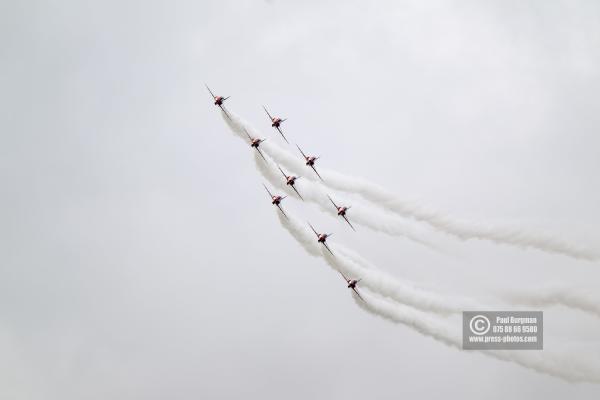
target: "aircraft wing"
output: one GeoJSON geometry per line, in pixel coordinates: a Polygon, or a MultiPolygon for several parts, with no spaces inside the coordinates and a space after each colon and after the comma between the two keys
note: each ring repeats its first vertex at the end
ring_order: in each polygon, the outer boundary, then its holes
{"type": "Polygon", "coordinates": [[[291,185],[293,190],[294,190],[301,199],[304,200],[302,196],[301,196],[297,190],[294,185],[291,185]]]}
{"type": "Polygon", "coordinates": [[[268,193],[272,200],[273,196],[266,186],[263,184],[264,187],[268,193]]]}
{"type": "Polygon", "coordinates": [[[247,136],[250,140],[252,142],[253,139],[249,134],[246,129],[247,128],[242,128],[246,134],[247,136]]]}
{"type": "Polygon", "coordinates": [[[347,283],[349,280],[341,271],[338,271],[344,279],[347,283]]]}
{"type": "Polygon", "coordinates": [[[269,112],[267,110],[265,106],[263,106],[263,110],[264,109],[268,116],[271,120],[272,121],[273,119],[269,112]]]}
{"type": "Polygon", "coordinates": [[[287,176],[284,172],[280,167],[277,163],[277,165],[278,169],[280,170],[282,174],[286,179],[287,181],[287,176]]]}
{"type": "Polygon", "coordinates": [[[363,302],[365,301],[356,289],[357,288],[353,288],[354,291],[357,295],[363,302]]]}
{"type": "Polygon", "coordinates": [[[338,209],[338,207],[334,202],[328,194],[327,196],[336,209],[338,209]]]}
{"type": "Polygon", "coordinates": [[[327,250],[334,256],[335,256],[331,250],[325,242],[322,243],[327,250]]]}
{"type": "Polygon", "coordinates": [[[298,145],[296,145],[298,149],[301,153],[305,159],[307,158],[303,151],[301,149],[298,145]]]}
{"type": "Polygon", "coordinates": [[[349,221],[345,215],[343,217],[349,225],[355,232],[356,230],[349,221]]]}
{"type": "Polygon", "coordinates": [[[226,110],[222,105],[219,106],[223,112],[227,117],[227,118],[231,120],[231,118],[227,111],[226,110]]]}
{"type": "Polygon", "coordinates": [[[266,163],[267,161],[263,154],[261,150],[257,147],[256,149],[257,151],[263,159],[266,163]]]}
{"type": "Polygon", "coordinates": [[[279,127],[276,128],[281,135],[288,144],[289,144],[289,142],[279,127]]]}
{"type": "Polygon", "coordinates": [[[205,84],[206,87],[210,93],[213,98],[214,98],[216,97],[207,85],[205,84]]]}
{"type": "Polygon", "coordinates": [[[310,167],[313,169],[313,170],[322,181],[324,181],[323,179],[316,170],[314,166],[314,165],[310,167]]]}
{"type": "Polygon", "coordinates": [[[287,216],[279,204],[277,206],[283,215],[287,218],[287,216]]]}
{"type": "Polygon", "coordinates": [[[319,236],[315,229],[314,228],[310,223],[308,223],[311,228],[317,237],[319,236]]]}

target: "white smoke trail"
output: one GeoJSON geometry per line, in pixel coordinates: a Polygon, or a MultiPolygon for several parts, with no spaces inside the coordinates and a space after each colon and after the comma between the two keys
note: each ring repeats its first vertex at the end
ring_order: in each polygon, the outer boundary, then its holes
{"type": "MultiPolygon", "coordinates": [[[[440,248],[424,238],[414,229],[395,215],[387,214],[375,209],[370,209],[359,202],[354,201],[347,215],[351,222],[389,235],[404,237],[435,250],[440,251],[440,248]]],[[[318,183],[301,179],[296,180],[295,186],[303,199],[317,205],[321,211],[329,214],[335,218],[342,219],[337,215],[337,211],[328,198],[328,194],[323,186],[318,183]]],[[[256,152],[255,157],[255,165],[259,172],[274,186],[281,190],[285,191],[289,196],[294,197],[299,196],[286,183],[285,178],[273,163],[267,164],[263,158],[256,152]]],[[[349,204],[348,202],[336,195],[336,204],[349,204]]]]}
{"type": "MultiPolygon", "coordinates": [[[[485,225],[459,220],[408,201],[401,200],[381,187],[359,178],[346,176],[334,171],[319,169],[319,172],[324,179],[325,185],[336,190],[359,194],[365,199],[401,216],[408,217],[428,224],[434,228],[463,240],[474,239],[489,240],[496,243],[535,248],[546,252],[566,255],[578,259],[593,261],[600,259],[597,252],[542,232],[531,232],[520,228],[504,227],[485,225]]],[[[269,156],[278,163],[297,173],[302,170],[306,171],[301,160],[292,156],[288,151],[282,149],[273,143],[269,143],[264,149],[269,156]]],[[[316,182],[318,178],[306,173],[308,178],[316,182]]]]}
{"type": "Polygon", "coordinates": [[[453,332],[447,327],[441,324],[431,316],[423,312],[402,304],[390,302],[371,294],[367,291],[361,291],[362,300],[352,291],[353,298],[359,307],[368,312],[393,322],[403,324],[426,336],[428,336],[451,347],[461,349],[461,337],[457,333],[453,332]]]}
{"type": "MultiPolygon", "coordinates": [[[[323,257],[332,268],[354,278],[361,277],[361,295],[366,301],[354,298],[360,307],[372,313],[394,322],[401,323],[427,336],[460,350],[462,346],[461,337],[449,329],[437,319],[415,309],[444,315],[473,307],[472,303],[466,307],[451,298],[444,298],[396,281],[375,269],[365,269],[343,256],[343,246],[330,246],[337,256],[332,256],[324,247],[320,249],[315,237],[288,211],[288,218],[284,217],[281,213],[277,213],[281,224],[311,255],[323,257]],[[399,302],[392,302],[369,295],[368,290],[399,302]]],[[[513,362],[527,368],[572,382],[587,382],[600,383],[600,366],[587,362],[568,354],[563,354],[499,351],[486,351],[482,353],[504,361],[513,362]]]]}
{"type": "MultiPolygon", "coordinates": [[[[324,257],[331,267],[353,277],[363,277],[360,285],[404,304],[393,303],[369,295],[363,290],[364,302],[353,295],[358,305],[369,312],[394,322],[406,325],[425,335],[453,347],[461,349],[460,337],[426,314],[403,305],[407,304],[426,311],[431,311],[444,315],[474,306],[454,302],[398,282],[393,282],[393,278],[377,271],[374,267],[366,268],[360,264],[369,265],[366,261],[341,246],[332,247],[339,255],[333,258],[324,248],[319,248],[311,234],[290,214],[288,219],[277,213],[281,223],[297,240],[310,255],[324,257]]],[[[600,383],[600,368],[596,365],[586,363],[569,355],[559,355],[539,352],[535,353],[486,351],[483,354],[507,361],[513,362],[533,370],[573,382],[585,382],[600,383]]],[[[231,121],[232,130],[243,138],[244,132],[231,121]]],[[[294,169],[282,162],[292,173],[299,174],[300,169],[294,169]]]]}
{"type": "MultiPolygon", "coordinates": [[[[418,231],[396,216],[353,201],[352,208],[347,217],[357,224],[388,235],[404,237],[435,250],[441,251],[440,247],[427,240],[418,231]]],[[[317,205],[323,211],[337,218],[337,212],[327,197],[328,193],[325,187],[320,183],[305,178],[301,173],[295,172],[294,174],[303,178],[296,180],[296,186],[303,199],[317,205]]],[[[256,152],[255,157],[255,164],[260,173],[274,186],[286,192],[289,196],[297,197],[296,193],[287,185],[281,172],[277,169],[276,164],[266,165],[264,160],[256,152]]],[[[246,123],[242,122],[236,115],[229,113],[231,117],[223,116],[233,132],[247,143],[248,138],[243,130],[244,126],[253,137],[260,136],[246,123]]],[[[340,204],[349,204],[341,199],[337,195],[335,201],[340,204]]],[[[268,142],[264,142],[260,146],[262,150],[268,142]]],[[[309,173],[315,173],[311,169],[309,173]]],[[[292,173],[284,170],[288,174],[292,173]]]]}
{"type": "MultiPolygon", "coordinates": [[[[597,363],[585,361],[570,354],[560,354],[545,352],[494,351],[488,350],[481,353],[500,360],[515,363],[529,369],[545,374],[560,378],[570,382],[579,382],[600,383],[600,368],[597,363]]],[[[462,341],[461,336],[439,320],[406,306],[378,298],[363,291],[361,295],[365,301],[360,300],[357,296],[352,294],[356,304],[364,310],[390,321],[407,326],[426,336],[460,350],[462,349],[462,341]]]]}
{"type": "MultiPolygon", "coordinates": [[[[488,240],[496,243],[512,245],[525,248],[535,248],[542,251],[568,256],[578,259],[593,261],[600,259],[600,254],[596,251],[543,232],[532,232],[521,228],[486,225],[457,219],[409,201],[403,200],[380,186],[363,179],[344,175],[335,171],[319,168],[319,172],[324,179],[324,184],[331,189],[357,194],[385,209],[405,217],[409,217],[428,224],[434,228],[463,240],[475,239],[488,240]]],[[[294,174],[303,174],[306,178],[316,182],[320,182],[314,172],[305,166],[301,158],[282,148],[273,143],[265,142],[262,148],[275,162],[281,165],[294,174]]],[[[234,114],[230,113],[231,119],[226,118],[227,123],[234,132],[240,135],[245,135],[242,130],[243,126],[252,132],[256,131],[234,114]]]]}
{"type": "Polygon", "coordinates": [[[561,305],[568,308],[575,309],[600,317],[600,299],[592,293],[577,288],[560,285],[554,285],[533,289],[527,292],[523,291],[521,292],[515,291],[504,293],[501,298],[513,304],[520,305],[537,306],[539,307],[561,305]]]}
{"type": "MultiPolygon", "coordinates": [[[[566,307],[580,310],[600,317],[600,300],[587,293],[580,293],[579,289],[564,287],[549,287],[528,292],[515,292],[504,294],[503,299],[514,305],[545,306],[561,305],[566,307]]],[[[416,232],[411,230],[409,226],[405,226],[401,220],[393,220],[394,216],[378,214],[372,210],[364,213],[362,206],[353,207],[353,222],[392,235],[404,236],[419,243],[435,249],[440,249],[419,236],[416,232]]],[[[305,184],[298,179],[296,185],[300,188],[302,197],[316,204],[324,211],[337,218],[336,211],[328,202],[324,188],[317,182],[309,182],[305,184]]],[[[255,157],[255,164],[260,173],[274,186],[284,191],[291,196],[297,196],[290,187],[286,185],[280,172],[272,165],[268,165],[256,152],[255,157]]],[[[367,262],[355,253],[343,248],[336,248],[341,252],[364,268],[371,268],[367,262]]],[[[469,302],[467,298],[462,300],[463,309],[486,308],[469,302]]]]}
{"type": "Polygon", "coordinates": [[[328,244],[336,256],[332,256],[321,244],[316,241],[316,236],[308,229],[308,225],[301,222],[292,214],[288,210],[287,218],[278,212],[280,223],[311,255],[323,257],[330,267],[350,278],[362,278],[360,285],[389,298],[425,311],[437,313],[441,315],[447,315],[461,312],[466,309],[480,309],[484,308],[467,299],[462,299],[443,297],[410,284],[401,282],[389,275],[373,267],[367,269],[345,255],[353,253],[340,245],[328,244]]]}

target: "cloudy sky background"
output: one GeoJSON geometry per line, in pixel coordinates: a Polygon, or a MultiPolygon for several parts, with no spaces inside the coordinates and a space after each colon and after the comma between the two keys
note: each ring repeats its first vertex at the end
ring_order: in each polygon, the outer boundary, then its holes
{"type": "MultiPolygon", "coordinates": [[[[374,318],[356,307],[341,279],[320,260],[309,257],[280,226],[253,165],[252,151],[231,135],[203,86],[206,81],[216,93],[232,96],[227,105],[277,142],[260,105],[289,118],[284,128],[292,142],[322,156],[322,166],[372,179],[407,199],[415,199],[464,219],[546,230],[599,249],[599,184],[600,5],[592,1],[456,1],[325,2],[243,1],[69,1],[5,2],[0,5],[0,178],[0,398],[13,399],[308,398],[452,398],[599,398],[599,386],[567,383],[474,353],[455,351],[405,328],[374,318]]],[[[506,288],[534,289],[542,284],[560,282],[586,290],[598,290],[599,264],[481,242],[460,242],[422,227],[423,232],[445,246],[445,255],[405,240],[375,234],[362,227],[355,234],[341,221],[322,215],[314,207],[291,200],[288,209],[337,236],[331,239],[352,247],[390,273],[444,293],[487,298],[506,288]]],[[[583,357],[600,359],[599,322],[581,313],[555,308],[545,310],[545,349],[566,349],[583,357]]]]}

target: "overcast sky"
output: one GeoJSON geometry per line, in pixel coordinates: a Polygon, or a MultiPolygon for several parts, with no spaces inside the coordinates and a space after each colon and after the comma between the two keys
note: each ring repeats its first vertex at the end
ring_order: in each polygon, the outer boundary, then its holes
{"type": "MultiPolygon", "coordinates": [[[[374,180],[404,198],[417,200],[462,219],[541,229],[599,249],[600,159],[600,3],[592,1],[337,1],[22,1],[1,3],[0,9],[0,399],[308,399],[488,398],[598,399],[600,386],[568,383],[474,353],[454,350],[408,329],[371,316],[356,306],[341,279],[320,260],[311,257],[282,229],[254,168],[252,150],[231,135],[203,85],[206,81],[216,93],[232,96],[227,105],[281,145],[260,105],[289,118],[284,128],[291,141],[320,156],[321,166],[374,180]]],[[[342,221],[320,214],[315,207],[289,199],[288,210],[337,235],[331,239],[351,247],[392,274],[446,294],[486,297],[506,288],[532,289],[553,281],[598,291],[599,264],[482,242],[461,242],[423,227],[423,232],[443,245],[446,253],[360,229],[355,234],[342,221]]],[[[600,360],[600,322],[584,314],[559,308],[545,309],[545,346],[600,360]]]]}

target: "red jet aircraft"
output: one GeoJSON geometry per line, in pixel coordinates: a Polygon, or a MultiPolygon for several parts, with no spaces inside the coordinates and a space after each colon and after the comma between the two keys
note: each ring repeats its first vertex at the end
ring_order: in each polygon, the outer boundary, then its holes
{"type": "Polygon", "coordinates": [[[223,107],[223,102],[229,98],[231,97],[229,96],[225,97],[219,96],[214,95],[214,94],[206,84],[205,85],[206,87],[210,93],[214,100],[214,104],[220,107],[221,109],[226,115],[229,119],[231,119],[229,115],[225,109],[223,107]]]}
{"type": "Polygon", "coordinates": [[[328,194],[327,196],[336,209],[337,211],[337,215],[343,217],[352,229],[355,230],[355,229],[349,221],[346,216],[346,212],[352,207],[350,206],[337,206],[328,194]]]}
{"type": "Polygon", "coordinates": [[[287,197],[288,196],[273,195],[263,183],[263,185],[271,198],[271,200],[272,204],[277,206],[284,216],[287,218],[287,216],[283,210],[280,205],[281,201],[287,197]]]}
{"type": "Polygon", "coordinates": [[[273,117],[267,110],[265,106],[263,106],[263,108],[267,114],[271,121],[271,126],[277,129],[278,131],[287,143],[289,143],[289,142],[281,130],[280,125],[287,119],[282,119],[278,117],[273,117]]]}
{"type": "Polygon", "coordinates": [[[352,289],[358,296],[363,302],[364,300],[357,290],[356,287],[357,283],[361,281],[363,279],[348,279],[344,274],[340,272],[340,273],[347,283],[347,287],[352,289]]]}
{"type": "Polygon", "coordinates": [[[279,169],[286,180],[286,185],[288,185],[292,187],[292,188],[303,201],[303,198],[299,193],[295,187],[295,182],[296,180],[301,178],[300,176],[286,175],[279,165],[277,165],[278,169],[279,169]]]}
{"type": "Polygon", "coordinates": [[[243,128],[244,131],[248,137],[250,141],[250,146],[256,149],[265,162],[267,162],[266,158],[264,156],[259,148],[260,143],[261,143],[267,139],[252,138],[249,134],[245,128],[243,128]]]}
{"type": "Polygon", "coordinates": [[[298,145],[296,145],[298,149],[301,153],[305,160],[305,164],[313,169],[313,170],[322,181],[323,181],[322,177],[319,174],[314,167],[315,161],[321,157],[315,156],[307,156],[298,145]]]}
{"type": "Polygon", "coordinates": [[[327,250],[333,255],[334,255],[326,243],[326,239],[331,236],[332,236],[332,234],[320,233],[322,234],[317,233],[313,226],[309,223],[309,225],[317,237],[317,242],[322,243],[327,250]]]}

